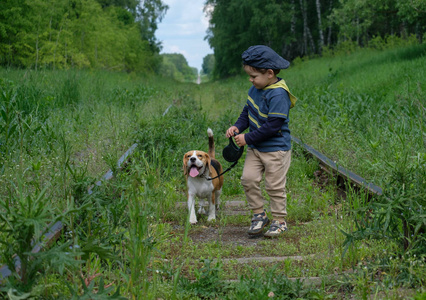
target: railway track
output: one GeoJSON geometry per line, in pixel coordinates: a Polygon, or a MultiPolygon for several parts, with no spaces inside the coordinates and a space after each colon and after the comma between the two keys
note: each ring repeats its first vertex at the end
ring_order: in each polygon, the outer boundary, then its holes
{"type": "MultiPolygon", "coordinates": [[[[292,141],[303,149],[306,156],[311,157],[319,161],[320,167],[327,172],[337,177],[336,183],[342,185],[340,186],[345,187],[345,183],[358,188],[358,189],[367,191],[369,195],[373,196],[382,195],[382,190],[380,187],[370,183],[360,176],[338,165],[333,161],[318,151],[306,144],[296,137],[292,137],[292,141]]],[[[48,232],[42,237],[43,242],[35,245],[32,250],[32,253],[36,253],[41,251],[56,241],[60,236],[64,226],[62,222],[59,221],[48,226],[48,232]]],[[[133,144],[120,158],[117,163],[118,168],[121,168],[122,164],[127,161],[127,160],[137,147],[137,144],[133,144]]],[[[112,179],[114,174],[110,169],[96,184],[88,188],[88,193],[92,195],[93,189],[97,186],[101,186],[104,181],[112,179]]],[[[12,275],[12,272],[7,265],[0,266],[0,283],[1,285],[5,278],[12,275]]],[[[14,259],[15,265],[15,269],[19,272],[21,263],[19,257],[15,255],[14,259]]]]}
{"type": "Polygon", "coordinates": [[[349,183],[353,186],[355,186],[361,189],[365,189],[371,195],[382,195],[382,190],[380,187],[366,181],[365,179],[358,175],[338,165],[332,160],[310,146],[304,143],[298,138],[292,136],[292,141],[302,147],[304,151],[307,155],[312,157],[319,161],[321,168],[325,170],[325,171],[338,177],[337,183],[341,184],[345,182],[349,183]]]}

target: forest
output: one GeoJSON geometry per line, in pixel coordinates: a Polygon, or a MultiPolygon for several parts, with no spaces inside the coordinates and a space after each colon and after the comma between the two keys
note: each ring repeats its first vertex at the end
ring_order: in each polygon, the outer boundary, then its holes
{"type": "Polygon", "coordinates": [[[421,43],[424,38],[426,22],[426,1],[418,0],[407,1],[403,0],[287,0],[262,1],[250,0],[245,1],[237,0],[207,0],[205,11],[211,15],[210,26],[207,38],[214,51],[216,61],[215,66],[215,76],[224,77],[241,73],[241,59],[239,55],[252,44],[264,44],[274,49],[285,58],[292,60],[298,57],[317,56],[341,49],[349,51],[355,47],[380,47],[385,40],[393,44],[392,37],[398,37],[406,40],[415,39],[421,43]]]}
{"type": "MultiPolygon", "coordinates": [[[[98,69],[144,73],[164,73],[179,80],[188,80],[194,72],[177,59],[171,61],[170,57],[159,55],[162,43],[154,36],[158,25],[167,12],[168,6],[160,0],[33,0],[5,0],[0,2],[0,67],[42,69],[98,69]]],[[[371,47],[379,48],[386,43],[423,42],[426,23],[426,2],[421,0],[314,0],[275,0],[271,1],[239,0],[206,0],[204,12],[210,16],[210,24],[206,37],[214,53],[214,66],[212,67],[212,57],[205,57],[202,73],[213,73],[216,79],[241,73],[240,53],[253,44],[263,44],[269,46],[288,59],[326,55],[340,49],[349,50],[355,47],[371,47]]]]}
{"type": "Polygon", "coordinates": [[[147,0],[143,1],[131,0],[37,0],[33,1],[21,0],[8,0],[0,2],[0,65],[4,67],[30,68],[36,70],[41,68],[56,69],[66,69],[70,68],[83,69],[101,69],[119,71],[152,72],[160,65],[161,59],[159,55],[160,43],[155,36],[157,26],[168,9],[161,0],[147,0]]]}

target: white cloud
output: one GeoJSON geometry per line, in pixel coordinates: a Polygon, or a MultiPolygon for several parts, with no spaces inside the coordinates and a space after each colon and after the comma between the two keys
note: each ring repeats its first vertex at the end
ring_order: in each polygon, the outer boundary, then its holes
{"type": "Polygon", "coordinates": [[[188,54],[187,51],[180,49],[179,46],[175,45],[168,45],[168,49],[170,50],[166,52],[171,53],[179,53],[184,55],[185,57],[189,55],[188,54]]]}

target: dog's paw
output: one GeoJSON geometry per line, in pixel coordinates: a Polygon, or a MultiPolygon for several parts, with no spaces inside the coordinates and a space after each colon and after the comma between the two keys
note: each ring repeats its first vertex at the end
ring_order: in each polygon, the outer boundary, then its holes
{"type": "Polygon", "coordinates": [[[197,224],[197,219],[190,219],[190,221],[189,221],[191,225],[193,225],[197,224]]]}
{"type": "Polygon", "coordinates": [[[198,214],[202,215],[206,215],[207,213],[205,209],[203,208],[205,207],[200,207],[198,211],[198,214]]]}

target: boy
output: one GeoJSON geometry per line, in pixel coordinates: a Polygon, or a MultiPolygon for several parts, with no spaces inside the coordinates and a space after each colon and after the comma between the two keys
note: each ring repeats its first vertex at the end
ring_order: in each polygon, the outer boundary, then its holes
{"type": "Polygon", "coordinates": [[[273,219],[270,227],[264,236],[269,237],[276,237],[288,229],[285,220],[287,214],[286,207],[286,194],[285,190],[286,174],[290,166],[291,154],[291,139],[289,127],[289,110],[294,106],[296,99],[290,92],[284,80],[276,76],[280,70],[288,68],[290,63],[270,48],[262,45],[256,45],[248,48],[242,55],[244,69],[253,85],[249,90],[247,102],[236,123],[227,130],[225,134],[228,138],[235,135],[234,140],[239,147],[248,145],[245,163],[241,180],[249,206],[253,214],[250,227],[248,231],[249,236],[257,236],[262,234],[263,230],[270,222],[263,207],[264,203],[261,191],[260,184],[263,174],[265,178],[265,188],[270,198],[270,208],[273,219]],[[250,133],[239,134],[248,128],[250,133]]]}

